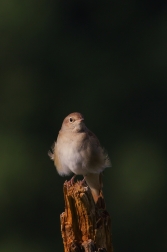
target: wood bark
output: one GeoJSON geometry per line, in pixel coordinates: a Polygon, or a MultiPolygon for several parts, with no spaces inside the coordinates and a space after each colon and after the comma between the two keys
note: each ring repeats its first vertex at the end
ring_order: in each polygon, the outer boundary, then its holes
{"type": "Polygon", "coordinates": [[[106,209],[102,191],[101,191],[97,202],[95,203],[92,196],[91,191],[85,183],[80,181],[73,183],[66,181],[63,186],[65,205],[65,211],[60,215],[61,227],[61,231],[63,240],[64,248],[64,252],[96,252],[94,251],[103,252],[113,252],[112,242],[111,237],[111,220],[109,215],[106,209]]]}

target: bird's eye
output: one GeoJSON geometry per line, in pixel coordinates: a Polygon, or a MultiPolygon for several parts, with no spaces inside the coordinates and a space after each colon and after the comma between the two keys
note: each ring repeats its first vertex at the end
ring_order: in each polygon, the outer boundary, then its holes
{"type": "Polygon", "coordinates": [[[74,121],[72,117],[70,117],[69,120],[71,122],[73,122],[74,121]]]}

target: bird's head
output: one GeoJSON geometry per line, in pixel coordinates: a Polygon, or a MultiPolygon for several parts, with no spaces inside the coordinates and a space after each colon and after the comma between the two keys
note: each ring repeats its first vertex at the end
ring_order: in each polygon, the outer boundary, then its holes
{"type": "Polygon", "coordinates": [[[64,120],[62,126],[61,130],[62,129],[63,130],[75,132],[80,132],[84,131],[85,127],[86,127],[84,122],[84,118],[82,114],[77,112],[76,112],[69,114],[64,120]]]}

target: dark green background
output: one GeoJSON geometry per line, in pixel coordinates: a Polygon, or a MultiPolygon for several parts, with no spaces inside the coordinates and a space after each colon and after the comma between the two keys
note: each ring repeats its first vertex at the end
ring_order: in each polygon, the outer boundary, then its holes
{"type": "Polygon", "coordinates": [[[39,252],[63,251],[62,241],[60,231],[59,215],[64,209],[62,186],[66,178],[60,178],[46,153],[56,138],[62,122],[65,116],[74,111],[83,112],[88,127],[96,134],[109,153],[113,167],[105,171],[104,181],[104,193],[108,210],[112,218],[112,229],[115,252],[154,252],[167,250],[167,207],[166,203],[167,183],[166,155],[167,145],[167,13],[166,1],[136,0],[118,1],[54,0],[13,0],[9,1],[1,0],[0,6],[0,144],[0,252],[24,251],[39,252]]]}

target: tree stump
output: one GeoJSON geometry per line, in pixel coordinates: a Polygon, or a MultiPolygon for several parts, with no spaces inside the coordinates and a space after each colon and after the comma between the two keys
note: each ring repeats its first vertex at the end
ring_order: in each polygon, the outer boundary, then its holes
{"type": "Polygon", "coordinates": [[[60,216],[61,226],[61,230],[64,246],[64,252],[96,252],[94,251],[103,252],[113,252],[112,242],[111,237],[111,222],[110,217],[106,209],[104,199],[101,191],[97,202],[95,203],[92,196],[91,191],[88,187],[85,182],[78,181],[72,184],[66,181],[63,186],[65,205],[65,211],[60,216]]]}

